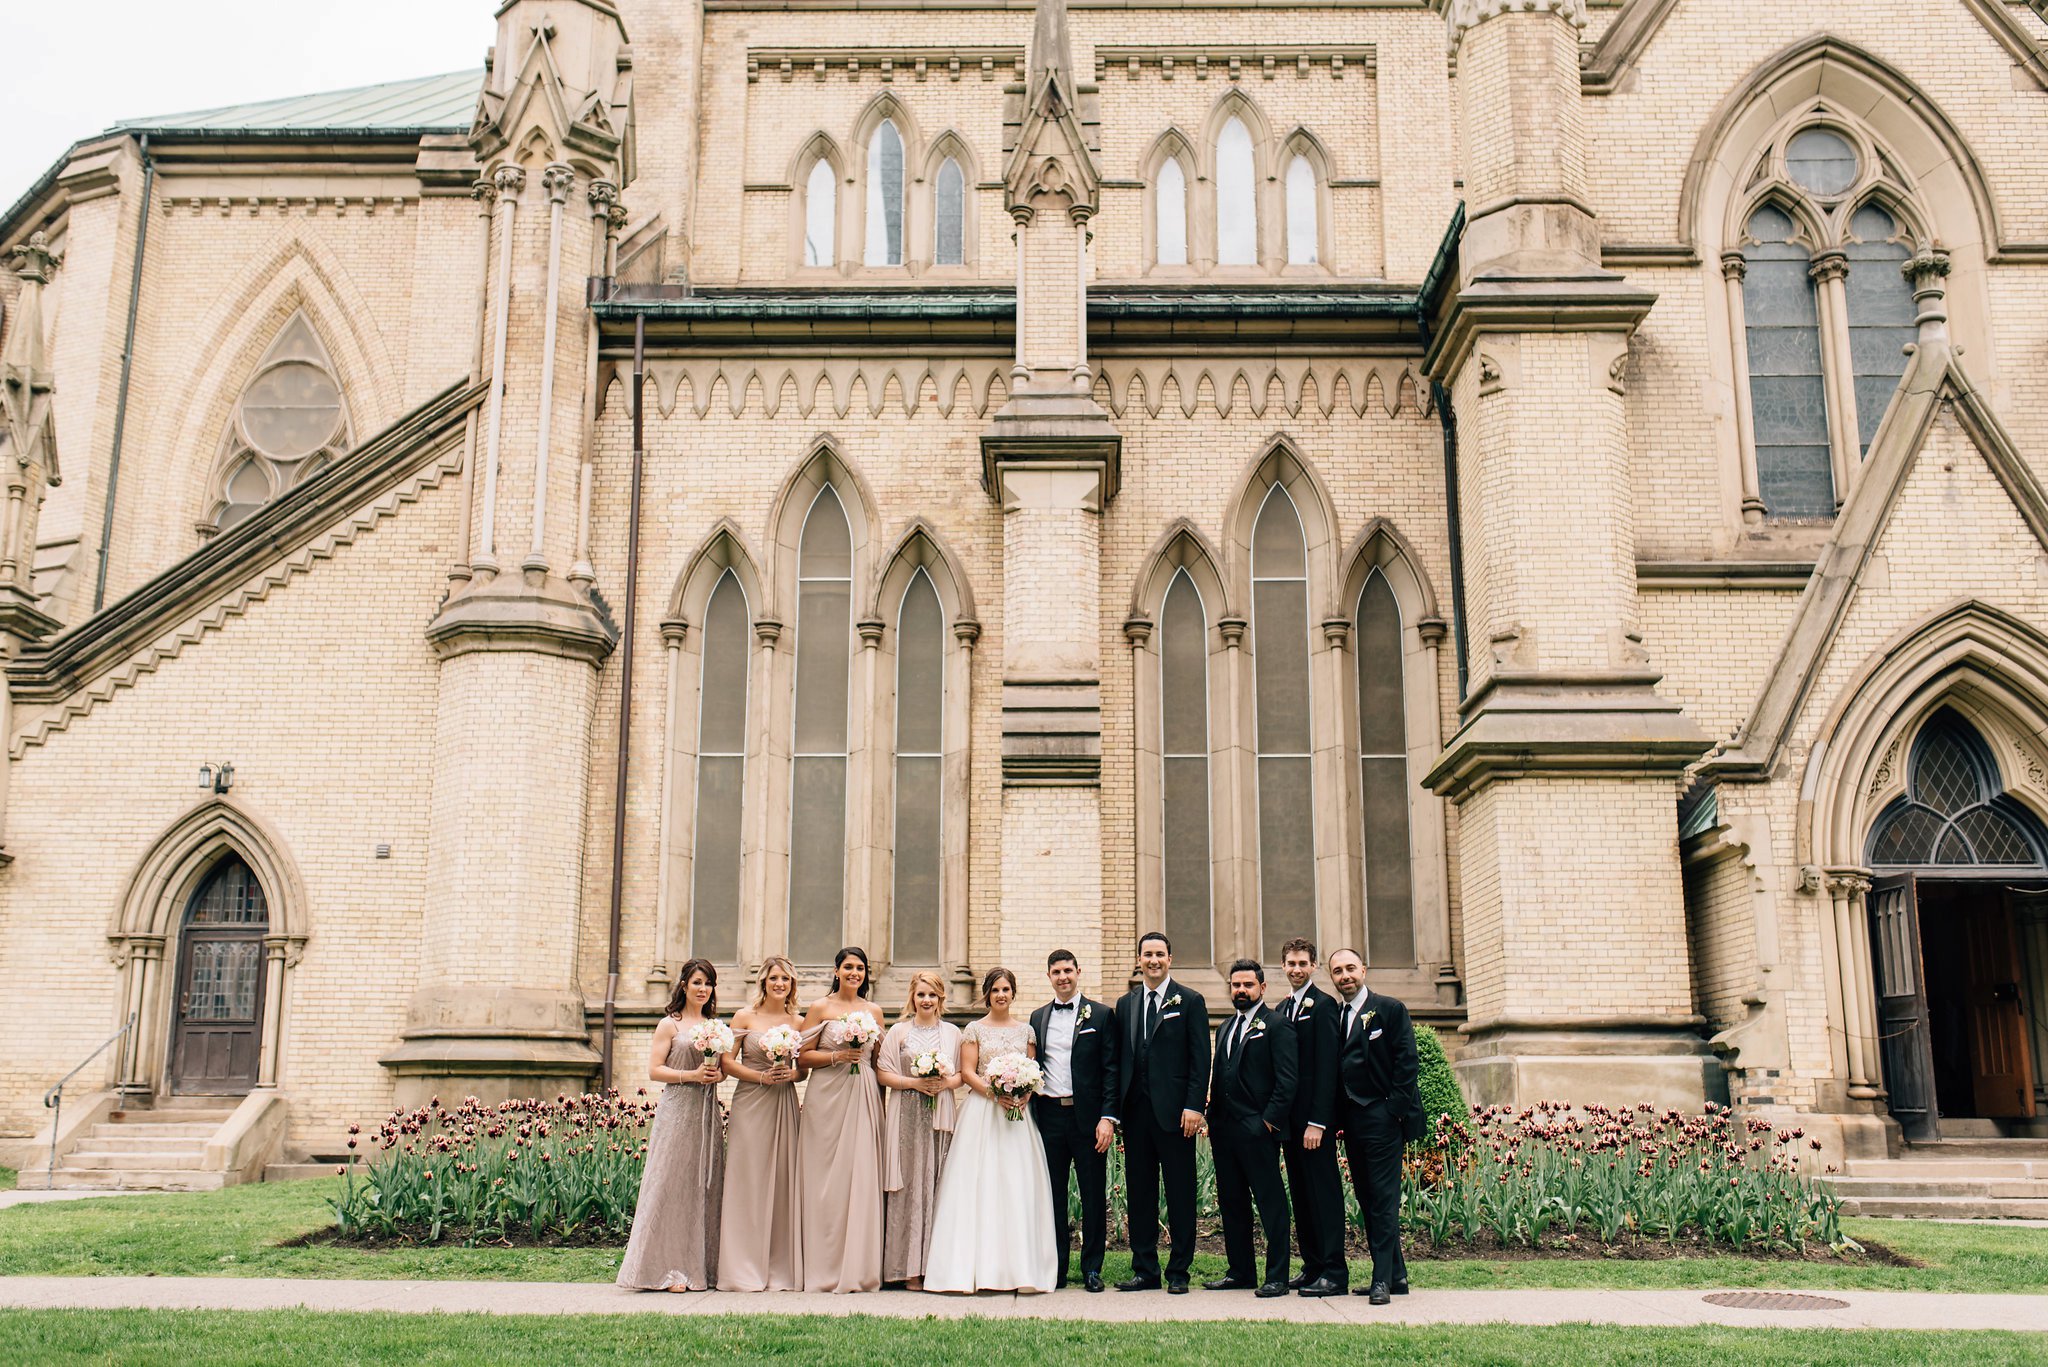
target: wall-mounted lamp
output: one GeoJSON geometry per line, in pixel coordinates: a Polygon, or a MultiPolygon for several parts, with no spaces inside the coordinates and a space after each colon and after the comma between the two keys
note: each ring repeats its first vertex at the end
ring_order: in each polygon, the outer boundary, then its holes
{"type": "Polygon", "coordinates": [[[230,790],[233,781],[234,767],[231,762],[223,762],[217,765],[203,761],[199,768],[198,785],[202,790],[209,790],[217,794],[225,794],[230,790]]]}

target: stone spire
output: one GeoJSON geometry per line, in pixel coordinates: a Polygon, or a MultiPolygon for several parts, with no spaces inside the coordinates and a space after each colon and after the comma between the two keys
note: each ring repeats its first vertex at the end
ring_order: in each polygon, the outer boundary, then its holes
{"type": "Polygon", "coordinates": [[[1093,107],[1093,84],[1084,91],[1074,75],[1065,0],[1038,0],[1026,77],[1016,139],[1012,146],[1006,174],[1007,203],[1013,215],[1058,207],[1084,221],[1098,209],[1100,174],[1094,158],[1088,126],[1084,126],[1082,103],[1085,96],[1093,107]]]}
{"type": "Polygon", "coordinates": [[[0,351],[0,475],[4,475],[7,500],[0,517],[0,630],[33,639],[57,625],[37,608],[32,581],[38,512],[44,489],[60,482],[53,411],[55,382],[46,348],[42,294],[61,261],[40,231],[10,253],[10,264],[23,284],[0,351]]]}

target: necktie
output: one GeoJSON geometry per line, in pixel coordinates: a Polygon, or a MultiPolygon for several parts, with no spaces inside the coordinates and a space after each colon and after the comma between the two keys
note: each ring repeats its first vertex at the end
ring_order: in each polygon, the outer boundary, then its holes
{"type": "Polygon", "coordinates": [[[1159,992],[1155,989],[1147,993],[1146,1030],[1147,1043],[1157,1026],[1159,1009],[1159,992]]]}
{"type": "Polygon", "coordinates": [[[1241,1013],[1234,1023],[1228,1045],[1228,1055],[1234,1060],[1242,1042],[1246,1026],[1246,1017],[1241,1013]]]}

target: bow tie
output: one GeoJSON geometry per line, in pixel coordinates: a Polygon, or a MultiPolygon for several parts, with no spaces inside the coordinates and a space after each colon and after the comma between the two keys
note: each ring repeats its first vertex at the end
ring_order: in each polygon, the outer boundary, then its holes
{"type": "Polygon", "coordinates": [[[1075,1009],[1075,1003],[1071,1002],[1064,1003],[1056,1002],[1051,1005],[1051,1009],[1055,1011],[1071,1011],[1075,1009]]]}

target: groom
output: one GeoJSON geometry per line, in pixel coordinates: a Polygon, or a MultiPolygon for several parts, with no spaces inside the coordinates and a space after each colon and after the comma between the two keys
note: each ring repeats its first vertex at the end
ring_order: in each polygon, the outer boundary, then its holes
{"type": "Polygon", "coordinates": [[[1078,961],[1071,951],[1057,948],[1049,955],[1047,973],[1056,999],[1033,1012],[1030,1021],[1044,1075],[1044,1086],[1033,1102],[1033,1112],[1045,1149],[1049,1171],[1059,1269],[1054,1289],[1066,1286],[1069,1233],[1067,1192],[1070,1167],[1079,1185],[1082,1210],[1081,1270],[1086,1290],[1095,1294],[1105,1290],[1101,1275],[1106,1239],[1106,1158],[1115,1134],[1119,1068],[1118,1036],[1109,1007],[1080,994],[1078,961]]]}
{"type": "Polygon", "coordinates": [[[1116,1286],[1119,1291],[1153,1290],[1161,1286],[1158,1246],[1158,1194],[1163,1177],[1172,1249],[1163,1274],[1169,1294],[1187,1294],[1196,1236],[1196,1137],[1203,1125],[1211,1061],[1207,1006],[1200,993],[1171,979],[1171,944],[1163,933],[1151,930],[1139,942],[1140,983],[1119,1001],[1114,1018],[1122,1049],[1117,1112],[1123,1119],[1128,1185],[1128,1224],[1134,1276],[1116,1286]]]}

